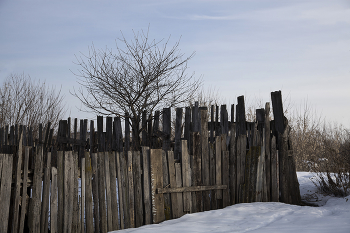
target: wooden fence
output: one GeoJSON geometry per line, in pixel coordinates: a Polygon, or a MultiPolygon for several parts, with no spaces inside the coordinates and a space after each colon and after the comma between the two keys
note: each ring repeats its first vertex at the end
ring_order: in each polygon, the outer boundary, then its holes
{"type": "Polygon", "coordinates": [[[207,108],[196,105],[191,108],[177,108],[175,125],[171,131],[171,109],[164,109],[162,114],[156,112],[154,117],[150,118],[143,113],[141,139],[141,146],[139,150],[130,150],[133,141],[131,136],[129,124],[125,122],[124,135],[120,118],[107,118],[97,117],[97,131],[93,121],[90,122],[90,131],[87,130],[88,120],[80,120],[79,133],[77,119],[60,121],[57,137],[49,124],[44,128],[40,125],[38,138],[34,139],[31,129],[23,126],[4,127],[0,129],[0,205],[2,209],[0,213],[0,232],[103,232],[140,226],[180,217],[185,214],[222,208],[234,204],[261,201],[279,201],[292,204],[300,204],[299,184],[297,180],[292,148],[289,138],[290,129],[283,113],[281,91],[271,93],[274,120],[270,121],[270,106],[267,102],[264,109],[256,109],[256,122],[246,122],[244,100],[243,96],[238,97],[237,106],[231,105],[231,118],[229,122],[226,105],[219,106],[211,106],[210,119],[207,108]],[[158,124],[162,116],[162,127],[158,124]]]}

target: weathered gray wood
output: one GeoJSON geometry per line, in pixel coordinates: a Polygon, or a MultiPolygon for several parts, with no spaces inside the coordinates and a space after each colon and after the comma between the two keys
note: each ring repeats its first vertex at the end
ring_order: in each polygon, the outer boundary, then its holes
{"type": "Polygon", "coordinates": [[[181,151],[181,144],[182,126],[182,119],[183,109],[181,108],[176,108],[176,114],[175,131],[175,137],[174,154],[174,158],[178,160],[180,159],[181,151]]]}
{"type": "MultiPolygon", "coordinates": [[[[208,111],[206,110],[201,110],[200,112],[201,128],[201,135],[200,133],[201,139],[201,153],[202,159],[201,157],[202,163],[202,173],[201,171],[202,177],[202,184],[205,185],[210,185],[210,160],[209,155],[208,134],[208,111]]],[[[210,210],[210,191],[208,192],[203,192],[203,210],[206,211],[210,210]]]]}
{"type": "MultiPolygon", "coordinates": [[[[194,132],[193,135],[193,143],[192,164],[192,184],[193,186],[197,186],[202,185],[202,167],[201,144],[201,140],[199,132],[194,132]]],[[[192,213],[204,211],[203,210],[202,199],[202,191],[198,191],[192,194],[192,213]]]]}
{"type": "Polygon", "coordinates": [[[129,213],[130,225],[131,228],[135,228],[135,208],[134,189],[133,170],[133,155],[132,151],[128,151],[127,167],[128,175],[128,198],[129,210],[128,208],[129,213]]]}
{"type": "MultiPolygon", "coordinates": [[[[209,149],[209,156],[210,162],[209,166],[210,172],[209,170],[210,175],[209,179],[210,181],[210,185],[215,185],[216,183],[216,177],[215,170],[216,172],[215,154],[215,150],[214,145],[216,144],[211,144],[210,142],[209,149]]],[[[209,209],[213,210],[216,209],[215,192],[213,189],[211,192],[210,190],[210,195],[211,197],[210,202],[211,208],[209,209]]]]}
{"type": "Polygon", "coordinates": [[[83,155],[85,156],[81,158],[81,193],[80,210],[80,228],[82,233],[85,233],[85,226],[84,222],[86,199],[86,155],[83,155]]]}
{"type": "MultiPolygon", "coordinates": [[[[222,137],[218,136],[216,138],[216,147],[215,151],[216,159],[216,185],[222,185],[222,153],[221,148],[222,150],[221,143],[221,138],[222,137]]],[[[216,193],[216,198],[217,200],[222,199],[222,190],[217,190],[216,193]]],[[[218,208],[220,208],[219,205],[218,208]]]]}
{"type": "MultiPolygon", "coordinates": [[[[167,157],[167,153],[163,148],[162,155],[162,159],[163,165],[162,163],[163,169],[163,187],[166,187],[170,185],[169,179],[169,175],[167,157]]],[[[164,199],[164,210],[165,218],[166,220],[170,220],[172,218],[171,211],[171,203],[170,194],[165,194],[163,195],[164,199]]]]}
{"type": "Polygon", "coordinates": [[[148,146],[149,144],[147,134],[147,112],[145,109],[142,113],[142,138],[141,142],[142,140],[141,146],[148,146]]]}
{"type": "Polygon", "coordinates": [[[98,186],[99,206],[100,226],[100,231],[103,233],[107,232],[107,221],[106,210],[105,185],[105,175],[104,156],[104,152],[99,152],[97,153],[98,157],[98,186]]]}
{"type": "Polygon", "coordinates": [[[41,203],[41,199],[42,177],[42,170],[43,164],[42,160],[43,154],[43,147],[39,145],[36,149],[35,158],[35,163],[33,178],[32,198],[29,207],[28,222],[30,230],[30,232],[39,232],[40,230],[40,223],[41,203]]]}
{"type": "MultiPolygon", "coordinates": [[[[0,204],[1,208],[0,215],[0,232],[7,232],[8,228],[9,212],[10,205],[11,191],[12,171],[13,161],[13,155],[11,154],[0,154],[1,159],[1,163],[0,166],[2,167],[1,172],[1,176],[0,197],[0,204]]],[[[36,229],[40,230],[40,227],[36,229]]]]}
{"type": "Polygon", "coordinates": [[[58,151],[57,154],[57,163],[58,191],[58,218],[57,222],[58,226],[58,232],[63,232],[63,228],[64,204],[64,162],[63,164],[64,158],[64,152],[62,151],[58,151]]]}
{"type": "Polygon", "coordinates": [[[115,152],[110,151],[109,153],[108,151],[109,159],[109,166],[110,176],[111,202],[112,210],[113,218],[112,216],[113,226],[113,230],[119,230],[119,222],[118,209],[117,194],[117,190],[116,181],[117,183],[116,177],[117,177],[116,173],[116,169],[115,152]]]}
{"type": "MultiPolygon", "coordinates": [[[[187,142],[186,140],[182,140],[182,173],[183,187],[190,187],[191,185],[191,176],[190,159],[187,147],[187,142]]],[[[183,194],[183,200],[184,212],[186,213],[190,213],[192,208],[191,207],[192,204],[191,199],[191,193],[189,192],[183,194]]]]}
{"type": "Polygon", "coordinates": [[[271,155],[270,151],[271,145],[271,138],[270,121],[269,117],[270,113],[270,103],[267,102],[265,105],[265,126],[264,124],[265,130],[265,154],[266,182],[266,190],[267,200],[265,201],[271,201],[271,155]]]}
{"type": "Polygon", "coordinates": [[[92,153],[90,154],[91,158],[92,172],[93,177],[92,182],[93,204],[94,221],[95,225],[95,232],[100,232],[100,225],[99,206],[99,190],[98,186],[99,181],[98,162],[98,154],[96,153],[92,153]]]}
{"type": "Polygon", "coordinates": [[[159,130],[159,118],[160,112],[158,111],[156,111],[154,116],[154,120],[152,132],[153,137],[152,140],[152,148],[160,148],[160,145],[159,140],[157,134],[157,133],[159,130]]]}
{"type": "MultiPolygon", "coordinates": [[[[192,132],[199,132],[200,128],[199,125],[200,124],[199,117],[199,105],[198,101],[196,101],[194,106],[192,108],[192,132]]],[[[190,142],[189,144],[191,144],[190,142]]]]}
{"type": "Polygon", "coordinates": [[[279,200],[279,177],[278,170],[279,172],[278,163],[278,152],[276,146],[276,138],[274,135],[271,140],[271,201],[274,202],[278,202],[279,200]]]}
{"type": "Polygon", "coordinates": [[[58,198],[57,193],[57,168],[53,167],[51,167],[51,176],[52,178],[50,194],[50,232],[52,233],[56,233],[58,232],[57,225],[58,198]]]}
{"type": "MultiPolygon", "coordinates": [[[[290,185],[289,189],[290,187],[291,200],[293,204],[300,205],[301,203],[301,198],[300,193],[299,182],[297,176],[295,160],[294,160],[292,143],[289,139],[289,144],[288,142],[289,147],[287,161],[289,168],[288,181],[290,185]]],[[[290,127],[287,128],[289,128],[288,131],[290,131],[290,127]]],[[[288,134],[288,139],[289,137],[289,132],[288,134]]]]}
{"type": "MultiPolygon", "coordinates": [[[[185,123],[184,128],[184,139],[187,140],[188,144],[190,144],[191,138],[191,130],[192,132],[191,123],[191,109],[190,107],[186,107],[185,110],[185,120],[184,125],[185,123]]],[[[179,160],[182,161],[182,158],[179,160]]]]}
{"type": "MultiPolygon", "coordinates": [[[[78,206],[78,213],[80,214],[82,210],[81,211],[82,203],[81,205],[82,200],[80,195],[78,195],[78,204],[77,202],[78,206]]],[[[82,227],[81,225],[81,221],[78,221],[77,232],[81,232],[82,227]]],[[[83,227],[84,229],[84,224],[83,227]]]]}
{"type": "Polygon", "coordinates": [[[141,156],[139,151],[134,151],[133,154],[133,170],[134,186],[135,206],[135,227],[139,227],[143,225],[143,204],[142,191],[142,187],[141,180],[142,182],[141,175],[141,156]]]}
{"type": "Polygon", "coordinates": [[[149,114],[147,126],[148,138],[148,144],[147,146],[151,148],[153,145],[153,130],[152,121],[153,117],[152,114],[149,114]]]}
{"type": "Polygon", "coordinates": [[[153,223],[159,223],[165,220],[164,207],[164,199],[163,194],[157,194],[156,190],[163,187],[163,176],[162,155],[162,150],[158,149],[151,149],[150,152],[151,177],[151,187],[152,205],[153,223]]]}
{"type": "MultiPolygon", "coordinates": [[[[176,182],[175,166],[174,161],[174,155],[173,151],[168,151],[167,156],[168,166],[169,170],[169,174],[170,188],[175,188],[177,187],[176,182]]],[[[180,217],[181,215],[180,211],[179,213],[178,199],[177,194],[171,194],[172,213],[173,218],[175,219],[180,217]]]]}
{"type": "Polygon", "coordinates": [[[124,154],[123,153],[115,152],[116,160],[117,172],[118,190],[119,207],[120,221],[120,229],[124,229],[125,228],[124,223],[124,215],[125,217],[124,210],[123,206],[124,207],[123,203],[125,202],[123,194],[123,190],[124,188],[122,185],[122,172],[120,158],[120,154],[124,154]]]}
{"type": "MultiPolygon", "coordinates": [[[[80,171],[81,183],[81,199],[79,207],[80,211],[79,227],[81,232],[85,233],[85,217],[86,193],[86,153],[89,158],[89,156],[85,151],[84,147],[81,146],[79,149],[80,167],[81,167],[80,171]]],[[[80,129],[80,140],[81,140],[85,142],[86,141],[87,127],[87,119],[86,119],[82,121],[81,120],[80,129]]]]}
{"type": "MultiPolygon", "coordinates": [[[[229,151],[222,151],[222,184],[227,186],[228,187],[229,187],[229,151]]],[[[223,208],[224,208],[230,205],[230,203],[229,188],[223,190],[223,208]]]]}
{"type": "Polygon", "coordinates": [[[162,140],[163,144],[162,146],[163,150],[167,151],[170,150],[170,145],[171,127],[171,109],[169,108],[164,108],[163,111],[163,136],[162,140]]]}
{"type": "MultiPolygon", "coordinates": [[[[23,232],[24,226],[25,216],[27,208],[27,192],[26,194],[27,189],[28,171],[29,159],[30,151],[31,147],[25,146],[24,149],[24,155],[23,178],[22,193],[21,208],[21,212],[19,228],[19,232],[23,232]]],[[[1,168],[0,170],[0,175],[1,173],[1,168]]],[[[1,165],[1,161],[0,163],[1,165]]]]}
{"type": "Polygon", "coordinates": [[[12,228],[12,232],[16,232],[18,231],[19,211],[20,199],[21,179],[21,174],[22,156],[22,152],[23,136],[23,132],[19,137],[18,149],[17,152],[16,157],[17,162],[14,167],[15,175],[14,179],[15,183],[14,193],[15,197],[15,198],[13,206],[13,217],[12,228]]]}
{"type": "Polygon", "coordinates": [[[237,97],[237,102],[238,104],[236,105],[237,109],[236,113],[237,115],[236,119],[237,123],[236,128],[237,135],[246,135],[246,124],[245,111],[244,96],[241,96],[237,97]]]}
{"type": "Polygon", "coordinates": [[[149,147],[142,147],[143,168],[143,184],[144,204],[144,209],[145,211],[144,216],[145,216],[144,220],[146,225],[152,223],[152,202],[151,195],[150,168],[150,154],[149,147]]]}
{"type": "Polygon", "coordinates": [[[50,192],[50,182],[51,162],[51,152],[48,152],[46,156],[46,163],[44,166],[43,188],[42,197],[41,219],[41,232],[44,233],[48,232],[48,220],[49,212],[50,192]]]}
{"type": "Polygon", "coordinates": [[[237,142],[237,196],[238,202],[236,203],[242,203],[243,201],[243,194],[244,196],[243,189],[242,189],[245,182],[245,170],[246,150],[246,144],[247,142],[246,135],[238,135],[237,142]]]}
{"type": "Polygon", "coordinates": [[[230,132],[231,130],[230,137],[230,155],[229,161],[230,171],[230,182],[229,186],[230,192],[230,203],[231,205],[236,204],[237,176],[237,162],[236,143],[236,125],[234,122],[234,105],[231,105],[231,121],[230,132]]]}
{"type": "Polygon", "coordinates": [[[127,157],[124,156],[124,154],[120,153],[121,172],[122,191],[123,193],[124,201],[122,202],[124,206],[123,205],[124,213],[124,218],[125,228],[130,228],[129,205],[129,200],[128,202],[129,197],[129,193],[128,188],[129,190],[128,183],[128,168],[126,160],[127,157]]]}
{"type": "MultiPolygon", "coordinates": [[[[181,164],[179,163],[175,163],[175,170],[176,182],[176,186],[177,188],[181,188],[182,186],[182,179],[181,164]]],[[[183,194],[181,193],[176,193],[178,204],[178,216],[180,217],[184,214],[183,207],[183,194]]]]}
{"type": "Polygon", "coordinates": [[[264,175],[265,163],[265,129],[263,129],[263,133],[262,134],[263,136],[261,142],[261,147],[260,154],[258,158],[257,172],[256,191],[256,195],[255,197],[257,202],[262,202],[263,200],[264,184],[264,180],[266,179],[264,175]]]}
{"type": "Polygon", "coordinates": [[[78,151],[74,151],[72,154],[73,158],[73,177],[72,175],[71,180],[73,187],[72,191],[73,190],[72,194],[73,198],[73,203],[72,222],[72,232],[79,232],[80,213],[79,210],[78,190],[78,178],[79,174],[78,167],[78,155],[79,157],[78,151]]]}
{"type": "Polygon", "coordinates": [[[161,194],[164,193],[179,193],[192,192],[196,192],[212,190],[226,190],[228,189],[228,185],[215,185],[211,186],[195,186],[187,187],[169,188],[159,188],[157,189],[157,193],[161,194]]]}
{"type": "Polygon", "coordinates": [[[73,191],[74,193],[74,182],[73,178],[75,174],[74,169],[74,161],[72,151],[65,151],[64,154],[63,169],[64,167],[64,178],[63,176],[64,182],[64,206],[63,227],[63,232],[68,232],[68,233],[72,231],[73,216],[74,200],[73,191]]]}
{"type": "Polygon", "coordinates": [[[112,209],[111,190],[110,186],[111,182],[110,172],[109,165],[110,161],[109,160],[109,156],[108,152],[104,152],[103,156],[104,158],[104,165],[106,190],[107,211],[107,231],[112,231],[113,229],[113,214],[112,209]]]}
{"type": "Polygon", "coordinates": [[[282,101],[281,91],[277,91],[275,92],[271,92],[271,97],[273,109],[274,120],[275,126],[275,130],[279,133],[283,134],[285,130],[286,126],[284,118],[283,106],[282,101]]]}

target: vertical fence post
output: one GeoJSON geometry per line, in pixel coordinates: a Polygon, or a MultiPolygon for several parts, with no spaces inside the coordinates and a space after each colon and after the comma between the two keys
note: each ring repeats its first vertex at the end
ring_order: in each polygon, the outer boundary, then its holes
{"type": "Polygon", "coordinates": [[[162,163],[163,165],[162,158],[162,150],[160,149],[151,149],[150,152],[150,156],[151,178],[151,187],[152,205],[153,223],[159,223],[165,220],[164,207],[164,199],[163,194],[158,194],[157,192],[157,188],[163,188],[163,174],[162,163]]]}

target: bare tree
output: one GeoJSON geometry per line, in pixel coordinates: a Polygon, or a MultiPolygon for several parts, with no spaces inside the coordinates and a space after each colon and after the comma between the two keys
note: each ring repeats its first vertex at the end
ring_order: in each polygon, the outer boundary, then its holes
{"type": "Polygon", "coordinates": [[[51,89],[43,82],[38,81],[36,82],[31,79],[29,75],[24,75],[12,74],[5,79],[0,89],[0,123],[1,127],[8,125],[22,124],[33,128],[34,132],[36,132],[39,123],[45,124],[50,121],[53,127],[57,127],[59,121],[65,113],[65,110],[63,104],[63,96],[52,87],[51,89]]]}
{"type": "MultiPolygon", "coordinates": [[[[194,53],[187,57],[179,51],[179,41],[169,48],[169,39],[157,41],[149,39],[148,32],[142,31],[134,34],[133,40],[129,41],[123,36],[117,41],[122,42],[120,46],[117,42],[115,53],[112,49],[96,50],[93,45],[89,50],[89,54],[77,58],[77,64],[80,68],[76,74],[79,78],[78,82],[81,86],[79,90],[74,90],[73,95],[80,99],[85,107],[84,111],[92,112],[103,115],[115,115],[124,118],[128,115],[130,117],[132,129],[136,137],[133,140],[139,140],[140,129],[139,128],[141,115],[144,110],[150,114],[164,107],[175,107],[182,103],[186,103],[193,98],[201,84],[201,79],[195,79],[194,74],[188,75],[187,72],[188,68],[187,63],[194,55],[194,53]]],[[[134,145],[139,145],[138,141],[134,145]]]]}

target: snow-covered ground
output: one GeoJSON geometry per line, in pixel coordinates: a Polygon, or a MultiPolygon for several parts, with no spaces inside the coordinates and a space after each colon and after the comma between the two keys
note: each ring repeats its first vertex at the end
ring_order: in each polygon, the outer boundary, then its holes
{"type": "Polygon", "coordinates": [[[142,233],[165,232],[169,233],[176,232],[250,232],[269,233],[273,232],[284,233],[302,233],[306,232],[325,233],[350,233],[350,196],[343,198],[339,198],[324,196],[318,192],[311,180],[313,175],[306,172],[298,172],[298,176],[302,199],[320,207],[298,206],[272,202],[268,203],[246,203],[230,206],[224,209],[204,212],[192,214],[188,214],[178,219],[166,221],[159,224],[149,225],[137,228],[122,230],[117,232],[137,232],[142,233]]]}

